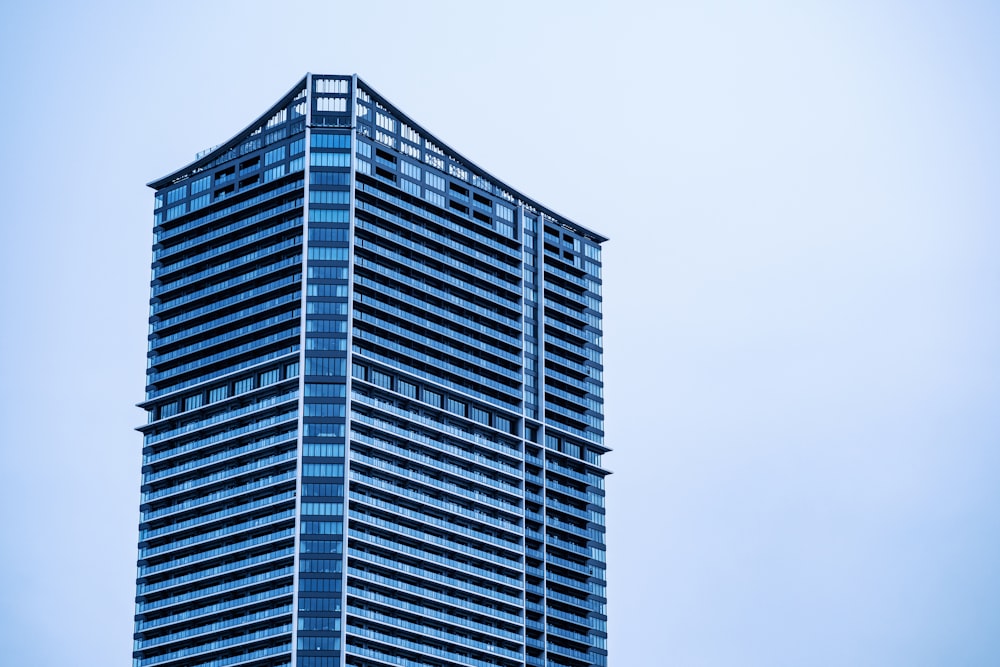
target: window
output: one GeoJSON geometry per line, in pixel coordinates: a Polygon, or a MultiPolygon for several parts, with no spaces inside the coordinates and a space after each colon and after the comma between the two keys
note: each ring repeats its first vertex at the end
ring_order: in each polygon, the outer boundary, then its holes
{"type": "MultiPolygon", "coordinates": [[[[342,553],[342,542],[333,540],[300,540],[300,553],[312,553],[335,554],[342,553]]],[[[307,486],[341,486],[339,485],[322,485],[312,484],[307,486]]],[[[317,494],[320,495],[342,495],[342,491],[340,494],[317,494]]]]}
{"type": "Polygon", "coordinates": [[[167,197],[167,203],[170,204],[180,200],[187,196],[187,185],[183,185],[168,192],[167,197]]]}
{"type": "Polygon", "coordinates": [[[425,181],[427,185],[438,190],[445,191],[445,179],[438,175],[428,171],[425,174],[425,181]]]}
{"type": "MultiPolygon", "coordinates": [[[[304,407],[304,416],[311,417],[341,417],[345,416],[345,405],[342,403],[307,403],[304,407]]],[[[342,456],[342,449],[340,454],[308,454],[315,456],[342,456]]]]}
{"type": "Polygon", "coordinates": [[[349,174],[345,172],[310,172],[310,183],[317,185],[340,185],[342,186],[349,185],[349,174]]]}
{"type": "Polygon", "coordinates": [[[339,516],[343,515],[343,503],[303,502],[301,506],[301,513],[304,515],[308,514],[326,516],[339,516]]]}
{"type": "Polygon", "coordinates": [[[182,202],[181,204],[168,208],[166,215],[166,220],[171,220],[178,217],[182,215],[186,212],[186,204],[182,202]]]}
{"type": "MultiPolygon", "coordinates": [[[[305,497],[318,497],[339,496],[343,495],[343,484],[321,483],[307,483],[302,485],[303,490],[302,495],[305,497]]],[[[340,553],[339,543],[338,544],[336,553],[340,553]]]]}
{"type": "Polygon", "coordinates": [[[340,97],[318,97],[316,101],[316,110],[320,112],[345,112],[347,109],[347,102],[346,98],[340,97]]]}
{"type": "Polygon", "coordinates": [[[321,338],[311,337],[306,339],[306,350],[346,351],[346,338],[321,338]]]}
{"type": "MultiPolygon", "coordinates": [[[[341,626],[340,617],[324,616],[317,617],[303,617],[299,618],[299,630],[322,631],[339,631],[341,626]]],[[[336,570],[329,570],[333,572],[340,572],[339,565],[336,570]]],[[[316,562],[325,562],[323,561],[313,561],[316,562]]],[[[316,570],[307,570],[310,571],[318,571],[316,570]]],[[[338,559],[337,563],[341,562],[338,559]]]]}
{"type": "Polygon", "coordinates": [[[269,129],[274,127],[286,121],[287,121],[287,109],[281,109],[276,113],[266,122],[265,127],[269,129]]]}
{"type": "Polygon", "coordinates": [[[345,223],[349,222],[349,211],[345,209],[314,209],[310,208],[309,217],[310,222],[321,223],[345,223]]]}
{"type": "Polygon", "coordinates": [[[194,194],[207,190],[211,185],[211,176],[205,176],[191,183],[191,193],[194,194]]]}
{"type": "Polygon", "coordinates": [[[306,327],[306,331],[312,333],[346,333],[346,320],[320,319],[307,319],[306,327]]]}
{"type": "MultiPolygon", "coordinates": [[[[326,597],[320,598],[299,597],[299,611],[340,611],[341,607],[341,601],[339,597],[335,598],[326,597]]],[[[339,662],[337,665],[331,664],[321,664],[318,662],[306,665],[301,661],[305,659],[299,656],[299,667],[339,667],[339,662]]],[[[308,658],[308,660],[340,660],[336,658],[314,658],[308,658]]],[[[299,544],[319,544],[321,541],[303,541],[299,544]]],[[[340,544],[340,542],[332,541],[327,541],[328,544],[340,544]]]]}
{"type": "MultiPolygon", "coordinates": [[[[347,284],[309,284],[307,287],[307,296],[332,297],[347,297],[347,284]]],[[[345,230],[322,230],[325,231],[347,231],[345,230]]],[[[317,230],[309,230],[311,232],[317,230]]]]}
{"type": "Polygon", "coordinates": [[[318,78],[314,80],[314,91],[317,93],[335,93],[344,94],[348,93],[348,81],[344,79],[322,78],[318,78]]]}
{"type": "Polygon", "coordinates": [[[285,175],[286,165],[282,164],[276,167],[269,169],[264,172],[264,177],[263,179],[265,183],[275,180],[285,175]]]}
{"type": "Polygon", "coordinates": [[[425,153],[424,162],[439,170],[444,170],[445,164],[443,159],[429,153],[425,153]]]}
{"type": "Polygon", "coordinates": [[[343,261],[347,260],[348,256],[348,248],[344,247],[339,248],[310,246],[308,250],[308,258],[312,260],[320,260],[343,261]]]}
{"type": "Polygon", "coordinates": [[[264,160],[265,166],[270,165],[282,160],[286,157],[286,146],[282,146],[265,153],[264,160]]]}
{"type": "Polygon", "coordinates": [[[265,145],[270,145],[288,137],[288,129],[286,126],[265,135],[265,145]]]}
{"type": "Polygon", "coordinates": [[[376,112],[376,125],[379,127],[391,132],[395,132],[395,120],[389,116],[380,112],[376,112]]]}
{"type": "Polygon", "coordinates": [[[306,359],[306,366],[305,375],[332,376],[341,376],[345,375],[346,369],[346,360],[342,358],[328,357],[312,357],[306,359]]]}
{"type": "Polygon", "coordinates": [[[208,193],[205,194],[191,200],[190,205],[191,211],[195,211],[206,206],[210,203],[211,199],[211,195],[208,193]]]}
{"type": "Polygon", "coordinates": [[[346,385],[342,384],[320,383],[307,383],[305,386],[305,396],[310,397],[316,396],[321,397],[344,397],[346,394],[346,385]]]}
{"type": "Polygon", "coordinates": [[[512,423],[510,419],[497,413],[493,418],[493,422],[494,427],[506,433],[511,433],[512,429],[512,423]]]}
{"type": "Polygon", "coordinates": [[[469,407],[469,417],[474,420],[485,425],[490,425],[490,413],[474,405],[469,407]]]}
{"type": "MultiPolygon", "coordinates": [[[[304,463],[302,467],[303,471],[303,476],[312,477],[342,477],[344,470],[343,464],[335,463],[304,463]]],[[[322,534],[336,534],[334,533],[319,533],[322,534]]],[[[308,532],[304,528],[303,533],[308,532]]]]}
{"type": "Polygon", "coordinates": [[[346,134],[314,133],[311,136],[311,146],[315,148],[350,148],[350,135],[346,134]]]}
{"type": "Polygon", "coordinates": [[[328,167],[350,167],[350,153],[329,153],[313,152],[310,156],[310,162],[311,166],[328,167]]]}
{"type": "Polygon", "coordinates": [[[310,190],[310,203],[337,204],[348,204],[350,193],[345,191],[310,190]]]}
{"type": "MultiPolygon", "coordinates": [[[[297,641],[297,647],[299,651],[322,650],[339,650],[340,646],[340,637],[328,637],[300,636],[297,641]]],[[[306,588],[306,580],[300,583],[300,590],[312,590],[306,588]]],[[[329,580],[314,580],[319,582],[324,582],[329,580]]],[[[307,580],[312,582],[313,580],[307,580]]],[[[337,583],[340,583],[338,579],[337,583]]]]}
{"type": "Polygon", "coordinates": [[[435,392],[425,389],[423,391],[423,400],[424,402],[436,407],[441,407],[441,395],[435,392]]]}
{"type": "Polygon", "coordinates": [[[461,416],[465,416],[466,412],[466,405],[462,402],[447,396],[446,401],[446,408],[448,411],[461,416]]]}
{"type": "Polygon", "coordinates": [[[280,380],[280,369],[273,369],[263,372],[259,376],[259,382],[258,386],[262,387],[276,383],[280,380]]]}
{"type": "Polygon", "coordinates": [[[377,369],[372,369],[370,378],[369,379],[372,383],[387,389],[392,389],[392,376],[377,369]]]}
{"type": "Polygon", "coordinates": [[[421,139],[420,134],[404,123],[400,123],[400,135],[405,139],[414,143],[419,144],[421,139]]]}
{"type": "Polygon", "coordinates": [[[313,279],[335,279],[346,280],[348,276],[348,272],[346,267],[323,266],[314,266],[308,268],[308,278],[313,279]]]}
{"type": "Polygon", "coordinates": [[[400,179],[400,187],[407,193],[418,198],[421,196],[421,186],[417,183],[415,183],[406,179],[400,179]]]}
{"type": "MultiPolygon", "coordinates": [[[[304,578],[300,580],[299,585],[300,592],[319,592],[328,593],[341,591],[341,579],[339,578],[304,578]]],[[[302,637],[299,641],[317,639],[319,638],[308,638],[302,637]]],[[[339,648],[339,638],[331,638],[336,643],[339,648]]],[[[340,526],[340,534],[342,533],[342,526],[340,526]]],[[[315,522],[305,522],[308,523],[317,523],[315,522]]]]}

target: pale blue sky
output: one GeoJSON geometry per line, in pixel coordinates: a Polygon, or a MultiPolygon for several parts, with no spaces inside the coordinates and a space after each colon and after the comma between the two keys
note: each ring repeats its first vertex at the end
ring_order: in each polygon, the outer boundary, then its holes
{"type": "Polygon", "coordinates": [[[0,28],[3,142],[0,245],[2,401],[0,663],[41,667],[126,665],[130,659],[140,452],[138,401],[143,393],[152,196],[144,186],[245,126],[307,72],[358,73],[419,122],[488,170],[564,214],[612,237],[605,249],[608,455],[610,644],[612,666],[997,665],[1000,657],[1000,9],[988,2],[516,2],[496,3],[37,2],[8,8],[0,28]]]}

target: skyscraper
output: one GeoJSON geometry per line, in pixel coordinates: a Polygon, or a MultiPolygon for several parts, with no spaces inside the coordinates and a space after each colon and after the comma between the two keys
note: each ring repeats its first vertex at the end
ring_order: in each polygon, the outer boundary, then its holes
{"type": "Polygon", "coordinates": [[[564,666],[606,665],[606,625],[600,245],[606,238],[555,213],[482,170],[426,131],[355,76],[308,75],[246,129],[156,182],[149,340],[138,558],[134,667],[161,666],[564,666]]]}

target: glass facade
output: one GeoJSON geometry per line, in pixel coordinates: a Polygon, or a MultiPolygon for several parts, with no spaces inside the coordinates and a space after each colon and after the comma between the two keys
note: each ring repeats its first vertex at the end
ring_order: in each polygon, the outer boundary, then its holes
{"type": "Polygon", "coordinates": [[[137,581],[134,666],[501,666],[578,667],[607,664],[604,513],[601,245],[606,239],[516,192],[429,134],[355,76],[308,75],[248,129],[150,186],[156,191],[147,378],[137,581]]]}

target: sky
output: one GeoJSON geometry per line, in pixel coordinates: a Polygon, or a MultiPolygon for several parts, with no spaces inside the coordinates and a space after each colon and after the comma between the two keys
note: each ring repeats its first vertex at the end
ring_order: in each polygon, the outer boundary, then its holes
{"type": "Polygon", "coordinates": [[[7,6],[0,28],[3,223],[0,227],[0,526],[0,663],[41,667],[127,665],[131,647],[139,489],[143,385],[153,197],[146,185],[245,127],[307,73],[356,73],[452,148],[561,214],[611,237],[604,249],[607,443],[608,543],[609,644],[611,667],[1000,665],[1000,15],[1000,5],[987,2],[754,2],[390,2],[37,2],[7,6]]]}

